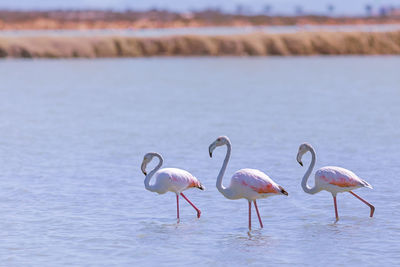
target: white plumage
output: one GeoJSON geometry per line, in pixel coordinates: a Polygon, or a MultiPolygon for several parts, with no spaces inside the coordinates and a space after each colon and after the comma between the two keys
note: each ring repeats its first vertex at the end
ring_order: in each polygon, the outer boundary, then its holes
{"type": "Polygon", "coordinates": [[[177,218],[179,223],[180,218],[179,213],[179,194],[195,209],[197,213],[197,217],[200,218],[201,212],[182,192],[185,190],[192,188],[196,188],[204,190],[204,187],[195,176],[184,170],[175,168],[168,168],[160,169],[163,163],[163,159],[161,155],[154,152],[145,154],[141,167],[142,171],[146,177],[144,181],[145,188],[150,191],[160,193],[158,194],[163,194],[167,192],[173,192],[176,194],[177,208],[177,218]],[[159,161],[158,165],[149,173],[147,175],[146,168],[147,164],[154,158],[152,157],[157,157],[159,161]],[[153,176],[155,176],[155,180],[153,184],[150,184],[150,181],[153,176]]]}
{"type": "Polygon", "coordinates": [[[224,187],[222,184],[222,179],[224,174],[230,157],[231,149],[231,144],[229,138],[225,136],[220,136],[209,147],[209,153],[211,158],[213,150],[217,147],[225,145],[227,146],[227,153],[222,167],[217,179],[216,186],[220,193],[229,199],[239,199],[243,198],[248,200],[249,206],[249,229],[251,229],[251,204],[253,201],[261,227],[263,227],[262,221],[257,206],[256,199],[277,195],[289,195],[281,186],[276,183],[266,174],[256,169],[241,169],[233,174],[229,187],[224,187]]]}
{"type": "Polygon", "coordinates": [[[204,188],[195,176],[184,170],[176,168],[164,168],[157,171],[154,175],[154,179],[155,181],[153,185],[151,185],[154,191],[160,194],[163,194],[167,192],[181,193],[185,190],[195,187],[203,190],[204,188]]]}
{"type": "Polygon", "coordinates": [[[340,167],[328,166],[318,169],[315,174],[315,182],[312,188],[308,186],[307,181],[315,165],[316,160],[316,156],[314,148],[310,144],[304,143],[299,147],[299,150],[297,156],[297,160],[302,167],[303,165],[301,160],[304,153],[310,152],[312,156],[312,161],[302,180],[302,187],[305,192],[310,194],[314,194],[324,190],[330,192],[333,196],[336,220],[337,222],[339,219],[336,199],[337,193],[348,192],[350,193],[370,207],[370,217],[372,217],[375,210],[374,206],[369,203],[351,191],[361,187],[367,187],[372,189],[372,186],[367,182],[359,177],[351,171],[340,167]]]}

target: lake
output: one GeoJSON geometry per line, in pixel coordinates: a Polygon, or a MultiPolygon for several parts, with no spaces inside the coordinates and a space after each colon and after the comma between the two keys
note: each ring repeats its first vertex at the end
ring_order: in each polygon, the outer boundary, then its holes
{"type": "Polygon", "coordinates": [[[399,192],[400,152],[400,57],[267,57],[263,58],[174,58],[75,60],[0,60],[0,219],[0,261],[6,266],[92,266],[173,265],[219,266],[234,265],[325,265],[394,266],[400,262],[400,196],[399,192]],[[256,168],[265,172],[288,191],[289,195],[259,200],[258,204],[264,225],[261,230],[253,209],[253,231],[247,232],[247,202],[243,200],[227,200],[216,190],[215,183],[226,152],[226,148],[217,148],[211,160],[208,155],[208,146],[220,135],[228,135],[232,142],[232,156],[223,182],[226,186],[235,170],[242,168],[256,168]],[[313,145],[317,154],[316,168],[331,164],[348,168],[373,185],[375,189],[362,188],[355,192],[377,207],[374,218],[369,218],[369,208],[350,194],[338,194],[339,222],[335,224],[332,196],[326,191],[312,196],[304,193],[300,185],[311,155],[304,156],[302,168],[295,160],[299,145],[306,141],[313,145]],[[185,195],[202,210],[202,217],[197,219],[194,210],[181,199],[181,222],[177,225],[175,195],[171,193],[160,195],[145,190],[140,166],[144,153],[156,150],[163,155],[165,167],[183,168],[195,175],[206,186],[206,191],[188,190],[185,195]]]}
{"type": "Polygon", "coordinates": [[[389,24],[345,25],[309,25],[292,25],[258,26],[248,26],[234,27],[230,26],[194,27],[172,28],[116,29],[104,29],[82,30],[0,30],[0,37],[45,36],[64,36],[71,37],[94,36],[112,36],[145,37],[164,37],[186,35],[229,35],[261,33],[279,34],[283,33],[310,32],[391,32],[400,30],[400,24],[389,24]]]}

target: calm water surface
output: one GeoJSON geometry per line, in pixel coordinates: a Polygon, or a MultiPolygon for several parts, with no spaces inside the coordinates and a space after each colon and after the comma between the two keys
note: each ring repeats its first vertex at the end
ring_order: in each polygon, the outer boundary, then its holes
{"type": "MultiPolygon", "coordinates": [[[[0,60],[0,263],[5,266],[62,266],[203,265],[223,266],[252,264],[256,266],[275,265],[324,265],[346,266],[350,264],[368,266],[400,264],[400,212],[399,175],[400,169],[400,57],[310,57],[306,58],[201,58],[94,60],[0,60]],[[225,148],[218,148],[210,160],[207,147],[219,135],[229,135],[233,145],[232,157],[224,180],[226,185],[235,170],[246,167],[261,169],[286,188],[290,197],[279,196],[258,201],[265,228],[259,229],[255,213],[253,217],[254,231],[247,231],[247,204],[245,200],[228,201],[215,189],[215,180],[225,155],[225,148]],[[303,192],[299,184],[306,168],[298,165],[295,158],[299,144],[305,141],[312,143],[317,151],[317,166],[338,165],[351,169],[374,186],[374,190],[360,189],[356,192],[376,206],[376,216],[370,219],[368,207],[349,194],[339,194],[338,199],[340,221],[335,225],[332,198],[326,191],[312,196],[303,192]],[[176,224],[175,194],[158,195],[145,190],[140,165],[143,155],[150,151],[158,151],[164,156],[165,166],[185,168],[199,178],[206,187],[207,191],[191,190],[186,194],[203,212],[200,221],[196,218],[194,210],[182,200],[181,205],[181,224],[176,224]]],[[[311,157],[307,154],[303,162],[308,165],[311,157]]]]}
{"type": "Polygon", "coordinates": [[[240,34],[263,33],[285,33],[308,32],[361,32],[388,32],[400,30],[400,24],[370,24],[366,25],[300,25],[278,26],[253,26],[231,27],[196,27],[174,28],[146,29],[106,29],[84,30],[0,30],[0,36],[83,36],[126,36],[149,37],[155,37],[177,35],[227,35],[240,34]]]}

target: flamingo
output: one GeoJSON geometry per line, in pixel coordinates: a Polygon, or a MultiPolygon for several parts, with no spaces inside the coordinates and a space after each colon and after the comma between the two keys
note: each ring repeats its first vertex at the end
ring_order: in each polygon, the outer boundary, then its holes
{"type": "Polygon", "coordinates": [[[197,188],[203,191],[205,188],[199,181],[195,176],[184,170],[176,168],[164,168],[160,170],[163,163],[163,157],[159,153],[151,152],[145,155],[141,166],[141,170],[145,176],[144,184],[146,189],[152,192],[156,192],[159,194],[163,194],[167,192],[173,192],[176,194],[177,212],[177,222],[179,223],[180,219],[179,212],[179,194],[196,210],[197,214],[197,218],[200,218],[201,212],[182,192],[185,190],[192,188],[197,188]],[[157,157],[159,161],[158,165],[151,171],[147,175],[146,168],[147,164],[154,158],[152,157],[157,157]],[[150,179],[155,175],[156,179],[155,183],[152,185],[150,185],[150,179]]]}
{"type": "Polygon", "coordinates": [[[301,186],[306,193],[313,194],[317,193],[323,190],[325,190],[331,193],[333,197],[336,220],[336,222],[339,220],[336,197],[337,193],[348,192],[370,207],[370,217],[373,217],[375,207],[351,191],[361,187],[366,187],[372,189],[372,186],[367,182],[359,177],[351,171],[340,167],[328,166],[318,169],[315,174],[315,184],[312,188],[307,185],[307,181],[314,167],[316,159],[316,154],[314,149],[309,143],[304,143],[300,145],[297,156],[297,160],[300,165],[304,166],[301,160],[303,155],[309,151],[312,156],[312,161],[302,180],[301,186]]]}
{"type": "Polygon", "coordinates": [[[261,228],[263,228],[263,224],[259,212],[256,200],[260,198],[265,198],[276,195],[288,195],[284,188],[276,183],[264,173],[259,170],[253,169],[242,169],[234,173],[231,179],[230,187],[224,187],[222,184],[222,179],[226,169],[231,153],[231,143],[228,137],[224,136],[219,136],[209,147],[209,154],[211,158],[213,152],[216,147],[226,145],[227,147],[227,152],[221,169],[217,179],[216,186],[219,192],[226,198],[233,200],[244,198],[248,200],[249,214],[249,219],[248,226],[251,231],[251,204],[253,201],[255,207],[261,228]]]}

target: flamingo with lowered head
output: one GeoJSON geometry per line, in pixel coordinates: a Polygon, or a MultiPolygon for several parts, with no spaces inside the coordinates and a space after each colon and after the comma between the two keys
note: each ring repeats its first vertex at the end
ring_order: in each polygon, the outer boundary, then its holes
{"type": "Polygon", "coordinates": [[[142,172],[145,176],[144,184],[146,189],[152,192],[156,192],[159,194],[163,194],[167,192],[173,192],[176,194],[177,210],[177,218],[178,224],[180,220],[179,211],[179,194],[196,210],[197,214],[197,218],[200,218],[201,212],[182,192],[185,190],[192,188],[197,188],[201,190],[205,189],[203,185],[198,181],[198,179],[188,172],[184,170],[175,168],[164,168],[160,170],[163,163],[163,159],[161,155],[154,152],[145,154],[141,167],[142,172]],[[152,157],[157,157],[159,161],[158,165],[151,171],[147,175],[146,168],[147,164],[154,158],[152,157]],[[154,176],[157,178],[154,184],[150,185],[150,180],[154,176]]]}
{"type": "Polygon", "coordinates": [[[361,187],[367,187],[372,189],[372,186],[367,182],[359,177],[351,171],[340,167],[328,166],[318,169],[315,174],[315,184],[312,188],[307,185],[307,181],[314,167],[316,160],[316,154],[314,149],[309,143],[304,143],[300,145],[297,156],[297,160],[300,165],[303,166],[302,160],[302,156],[309,151],[312,157],[311,163],[302,180],[301,186],[306,193],[313,194],[317,193],[323,190],[330,192],[333,196],[336,220],[337,222],[339,219],[336,198],[337,193],[348,192],[370,207],[370,217],[373,217],[375,207],[351,191],[361,187]]]}
{"type": "Polygon", "coordinates": [[[262,222],[257,205],[256,199],[265,198],[276,195],[288,195],[284,188],[276,183],[264,173],[255,169],[242,169],[234,173],[231,179],[230,187],[226,187],[222,185],[222,179],[226,169],[231,153],[231,143],[228,137],[224,136],[219,136],[209,147],[209,154],[212,158],[212,152],[216,147],[226,145],[227,147],[227,153],[217,179],[216,186],[220,193],[227,198],[232,200],[244,198],[248,200],[249,208],[249,229],[251,229],[251,204],[253,201],[255,207],[261,228],[263,228],[262,222]]]}

